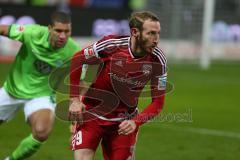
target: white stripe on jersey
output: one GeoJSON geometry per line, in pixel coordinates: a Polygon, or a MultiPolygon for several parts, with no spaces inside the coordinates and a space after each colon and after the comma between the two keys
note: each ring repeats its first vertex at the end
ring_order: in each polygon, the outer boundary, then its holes
{"type": "Polygon", "coordinates": [[[97,51],[99,52],[107,48],[117,46],[119,47],[120,46],[128,45],[128,42],[124,42],[123,44],[123,42],[119,43],[113,42],[115,43],[111,43],[100,48],[96,48],[97,51]]]}
{"type": "Polygon", "coordinates": [[[100,47],[98,47],[95,49],[99,52],[107,48],[115,46],[121,46],[128,45],[128,41],[120,41],[118,42],[110,42],[112,43],[108,42],[110,43],[104,45],[100,47]]]}
{"type": "Polygon", "coordinates": [[[131,52],[130,40],[131,40],[129,36],[128,41],[129,45],[129,49],[128,49],[130,54],[133,59],[135,58],[133,55],[132,50],[131,52]]]}
{"type": "Polygon", "coordinates": [[[163,52],[160,48],[156,47],[155,49],[159,52],[161,52],[159,53],[163,56],[161,57],[164,58],[166,63],[167,61],[167,60],[163,52]]]}
{"type": "Polygon", "coordinates": [[[162,73],[165,73],[166,72],[165,67],[165,65],[162,60],[160,56],[155,53],[152,53],[156,56],[157,56],[162,66],[162,73]]]}
{"type": "Polygon", "coordinates": [[[106,42],[104,43],[99,44],[101,43],[97,44],[96,45],[96,49],[98,52],[104,49],[105,48],[106,48],[118,45],[120,46],[127,45],[128,43],[128,39],[124,38],[119,38],[121,39],[110,39],[102,42],[106,42]]]}
{"type": "Polygon", "coordinates": [[[128,40],[129,37],[125,37],[123,38],[113,38],[105,40],[97,44],[97,47],[101,45],[103,45],[109,42],[110,41],[114,41],[118,40],[116,41],[123,40],[128,40]]]}
{"type": "Polygon", "coordinates": [[[96,43],[94,43],[92,49],[93,47],[93,50],[97,58],[99,58],[99,55],[96,49],[96,43]]]}
{"type": "Polygon", "coordinates": [[[162,66],[162,74],[166,73],[166,58],[162,51],[156,48],[155,49],[153,52],[154,55],[157,56],[162,66]]]}

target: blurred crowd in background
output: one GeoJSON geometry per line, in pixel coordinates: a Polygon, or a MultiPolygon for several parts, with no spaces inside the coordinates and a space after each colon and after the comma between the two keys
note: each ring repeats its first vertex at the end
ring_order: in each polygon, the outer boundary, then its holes
{"type": "MultiPolygon", "coordinates": [[[[204,7],[204,0],[199,0],[132,0],[0,0],[0,4],[33,6],[45,7],[46,6],[58,6],[61,10],[70,11],[74,8],[78,10],[78,8],[86,9],[90,12],[94,11],[97,15],[96,8],[104,9],[102,14],[106,13],[110,13],[114,15],[127,13],[132,10],[149,10],[157,14],[160,18],[161,24],[163,29],[161,33],[161,37],[167,39],[182,39],[189,40],[200,41],[202,36],[202,31],[204,7]],[[107,10],[109,9],[119,9],[117,14],[112,12],[115,10],[107,10]]],[[[214,20],[211,33],[211,40],[218,42],[240,42],[240,0],[215,0],[215,7],[214,20]]],[[[122,26],[122,24],[127,27],[124,16],[111,17],[107,18],[106,16],[102,15],[98,15],[100,20],[93,21],[93,28],[97,28],[106,29],[106,26],[110,26],[108,28],[115,31],[116,26],[122,26]],[[122,21],[115,23],[115,19],[124,19],[122,21]]],[[[102,36],[102,34],[95,34],[96,29],[93,29],[93,34],[94,36],[98,35],[102,36]]],[[[0,13],[0,23],[4,18],[0,13]]],[[[125,27],[121,27],[121,31],[125,27]]]]}
{"type": "Polygon", "coordinates": [[[22,5],[24,4],[36,6],[43,6],[60,5],[64,4],[65,5],[77,7],[82,7],[86,8],[91,7],[102,7],[107,8],[105,7],[114,8],[124,8],[128,7],[135,10],[136,9],[140,9],[144,8],[145,5],[147,0],[0,0],[0,3],[17,4],[22,5]]]}
{"type": "MultiPolygon", "coordinates": [[[[21,24],[28,24],[37,23],[43,25],[48,24],[48,16],[41,16],[44,15],[50,15],[53,10],[63,10],[71,13],[74,26],[73,28],[72,35],[82,44],[89,43],[91,38],[98,38],[110,34],[129,34],[128,20],[127,20],[131,12],[137,10],[148,10],[153,12],[159,16],[161,23],[161,45],[166,51],[168,57],[174,57],[179,59],[184,58],[189,58],[191,59],[199,57],[203,33],[203,28],[205,4],[210,2],[210,0],[0,0],[0,24],[10,24],[14,23],[21,24]]],[[[214,16],[209,38],[214,45],[211,45],[211,57],[217,58],[224,57],[240,58],[240,44],[240,0],[215,0],[214,9],[214,16]]],[[[11,45],[15,45],[16,44],[4,43],[10,45],[0,45],[0,53],[8,54],[9,53],[13,53],[11,45]]],[[[4,40],[2,37],[0,40],[4,40]]]]}

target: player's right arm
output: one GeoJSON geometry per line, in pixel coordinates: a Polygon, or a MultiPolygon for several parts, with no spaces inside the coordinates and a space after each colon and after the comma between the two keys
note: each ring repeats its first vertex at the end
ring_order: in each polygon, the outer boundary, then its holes
{"type": "Polygon", "coordinates": [[[23,43],[28,42],[26,41],[32,38],[31,36],[33,35],[36,36],[42,36],[44,33],[42,27],[38,25],[26,25],[13,24],[9,25],[0,25],[0,35],[6,36],[13,40],[15,40],[19,41],[23,43]]]}
{"type": "Polygon", "coordinates": [[[86,64],[97,64],[101,63],[101,60],[94,54],[92,46],[90,46],[76,53],[75,54],[72,59],[71,61],[70,70],[70,98],[69,115],[69,119],[72,121],[76,120],[77,121],[82,119],[77,119],[82,116],[79,116],[82,112],[84,110],[85,106],[81,100],[83,95],[87,92],[88,88],[85,82],[81,78],[83,65],[86,64]]]}
{"type": "MultiPolygon", "coordinates": [[[[103,53],[97,49],[97,45],[101,44],[102,43],[106,40],[108,39],[108,37],[104,37],[104,38],[93,44],[81,50],[76,53],[75,54],[71,60],[70,71],[70,98],[72,101],[76,101],[79,100],[79,96],[84,94],[87,91],[80,93],[79,90],[81,85],[80,81],[80,77],[82,73],[82,70],[83,64],[100,64],[103,60],[99,54],[99,51],[101,55],[103,53]]],[[[82,88],[84,88],[83,86],[82,88]]],[[[105,56],[106,58],[106,55],[105,56]]]]}
{"type": "Polygon", "coordinates": [[[9,32],[9,30],[10,26],[8,25],[0,25],[0,35],[7,36],[8,36],[9,32]]]}
{"type": "Polygon", "coordinates": [[[82,74],[82,70],[83,64],[99,64],[108,59],[109,53],[103,51],[105,46],[109,43],[110,43],[109,38],[111,38],[111,36],[106,36],[92,45],[89,46],[81,50],[74,55],[71,61],[70,70],[70,100],[69,113],[70,117],[77,113],[81,113],[84,109],[85,105],[82,103],[81,98],[87,91],[88,88],[86,86],[83,80],[82,81],[80,77],[82,74]]]}

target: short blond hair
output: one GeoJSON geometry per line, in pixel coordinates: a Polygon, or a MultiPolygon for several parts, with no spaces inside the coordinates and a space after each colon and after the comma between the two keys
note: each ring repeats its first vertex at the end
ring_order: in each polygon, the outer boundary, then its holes
{"type": "Polygon", "coordinates": [[[149,11],[142,11],[140,12],[133,12],[130,17],[129,20],[129,25],[130,29],[133,28],[139,28],[137,29],[142,30],[143,25],[144,21],[149,20],[153,21],[157,21],[160,22],[159,18],[153,13],[149,11]]]}

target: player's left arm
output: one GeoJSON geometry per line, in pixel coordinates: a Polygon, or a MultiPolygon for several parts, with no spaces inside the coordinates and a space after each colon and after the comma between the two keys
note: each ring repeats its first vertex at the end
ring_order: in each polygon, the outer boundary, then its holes
{"type": "Polygon", "coordinates": [[[42,35],[42,30],[39,30],[39,26],[38,28],[37,25],[24,25],[13,24],[9,25],[0,25],[0,35],[6,36],[7,37],[13,40],[15,40],[19,41],[23,43],[26,39],[27,38],[31,38],[31,35],[34,34],[39,36],[42,35]]]}
{"type": "Polygon", "coordinates": [[[84,67],[88,67],[85,65],[90,65],[99,64],[102,62],[100,58],[97,57],[93,51],[92,46],[93,45],[90,46],[85,48],[79,51],[72,57],[70,67],[70,96],[69,115],[69,119],[73,121],[74,119],[79,118],[83,111],[84,111],[85,107],[84,103],[82,102],[82,98],[88,90],[88,88],[84,80],[86,68],[84,70],[84,67]]]}
{"type": "Polygon", "coordinates": [[[161,96],[152,98],[152,102],[139,114],[131,120],[126,120],[120,123],[118,133],[121,134],[127,135],[133,132],[139,127],[143,124],[150,120],[160,113],[162,111],[164,104],[165,94],[164,96],[165,91],[160,92],[161,96]]]}
{"type": "Polygon", "coordinates": [[[139,114],[133,119],[137,126],[140,126],[150,120],[156,116],[162,111],[164,104],[166,88],[167,73],[162,73],[162,74],[152,77],[151,82],[151,90],[152,102],[139,114]]]}
{"type": "Polygon", "coordinates": [[[164,104],[165,95],[166,89],[166,83],[167,77],[166,68],[166,64],[155,64],[153,68],[155,68],[154,74],[153,75],[151,79],[151,91],[152,101],[141,113],[137,114],[134,118],[130,120],[126,120],[122,122],[119,126],[119,131],[118,129],[119,134],[123,134],[127,135],[135,131],[135,129],[150,120],[156,116],[162,111],[164,104]],[[158,69],[161,68],[163,69],[158,69]]]}

